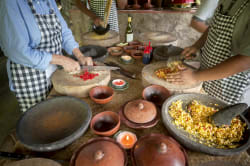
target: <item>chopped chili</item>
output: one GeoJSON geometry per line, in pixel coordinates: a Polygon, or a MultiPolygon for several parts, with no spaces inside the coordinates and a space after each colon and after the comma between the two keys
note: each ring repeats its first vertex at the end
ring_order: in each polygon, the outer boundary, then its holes
{"type": "Polygon", "coordinates": [[[91,80],[95,78],[96,76],[100,76],[99,75],[97,72],[96,74],[88,72],[88,70],[85,70],[82,74],[78,75],[75,75],[75,76],[80,78],[85,81],[87,80],[91,80]]]}

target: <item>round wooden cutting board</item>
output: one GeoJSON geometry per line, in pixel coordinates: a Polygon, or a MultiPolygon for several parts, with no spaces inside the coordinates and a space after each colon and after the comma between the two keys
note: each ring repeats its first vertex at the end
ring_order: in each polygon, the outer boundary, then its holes
{"type": "Polygon", "coordinates": [[[26,159],[22,160],[9,163],[4,166],[61,166],[60,164],[52,160],[43,158],[29,158],[31,159],[26,159]]]}
{"type": "Polygon", "coordinates": [[[166,61],[161,61],[159,62],[153,63],[145,66],[142,71],[142,77],[143,85],[146,86],[150,85],[151,84],[161,85],[169,90],[173,93],[175,92],[180,93],[186,93],[190,92],[199,93],[201,89],[202,85],[202,83],[191,85],[178,85],[170,83],[163,79],[158,78],[155,74],[154,72],[158,69],[166,67],[168,62],[166,61]]]}
{"type": "Polygon", "coordinates": [[[103,35],[99,35],[94,32],[88,32],[83,35],[83,45],[96,45],[104,47],[109,47],[114,45],[115,44],[120,42],[120,37],[118,33],[114,31],[110,30],[110,31],[103,35]]]}
{"type": "Polygon", "coordinates": [[[153,46],[154,46],[171,45],[176,46],[178,41],[177,42],[177,38],[172,34],[165,32],[158,31],[154,32],[150,32],[151,31],[147,32],[143,32],[139,34],[138,39],[140,41],[144,43],[148,43],[150,41],[152,45],[153,46]]]}
{"type": "Polygon", "coordinates": [[[80,78],[75,76],[74,74],[70,74],[61,69],[57,69],[53,74],[51,79],[55,90],[59,93],[65,95],[79,97],[87,97],[90,90],[92,88],[96,86],[104,85],[108,85],[109,81],[110,81],[111,75],[109,70],[101,71],[91,71],[91,73],[97,73],[100,75],[93,79],[84,81],[84,80],[80,78]]]}

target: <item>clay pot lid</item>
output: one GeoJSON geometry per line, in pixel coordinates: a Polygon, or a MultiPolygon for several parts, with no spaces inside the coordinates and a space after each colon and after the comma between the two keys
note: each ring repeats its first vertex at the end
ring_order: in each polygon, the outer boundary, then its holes
{"type": "Polygon", "coordinates": [[[171,137],[160,134],[149,134],[139,139],[133,148],[131,152],[132,162],[134,166],[153,166],[160,165],[179,166],[184,166],[188,165],[187,162],[188,162],[186,153],[184,149],[171,137]]]}
{"type": "Polygon", "coordinates": [[[144,100],[138,99],[140,100],[131,101],[126,104],[124,108],[124,114],[127,119],[135,123],[147,123],[155,119],[157,114],[157,109],[154,104],[145,100],[144,100]]]}
{"type": "Polygon", "coordinates": [[[80,166],[84,165],[89,166],[107,166],[105,165],[114,166],[125,166],[127,162],[126,152],[124,150],[119,144],[112,139],[107,137],[103,137],[101,138],[96,138],[91,140],[87,143],[85,144],[79,149],[77,151],[72,157],[71,161],[70,166],[80,166]]]}

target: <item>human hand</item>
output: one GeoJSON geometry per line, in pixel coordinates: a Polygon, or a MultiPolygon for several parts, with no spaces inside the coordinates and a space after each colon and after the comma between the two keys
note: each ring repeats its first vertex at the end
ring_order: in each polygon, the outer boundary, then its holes
{"type": "Polygon", "coordinates": [[[82,55],[83,56],[78,57],[78,60],[80,64],[85,65],[92,66],[93,65],[93,61],[91,57],[86,57],[82,55]]]}
{"type": "Polygon", "coordinates": [[[104,22],[98,17],[95,17],[94,22],[95,25],[98,26],[102,26],[103,27],[104,26],[104,22]]]}
{"type": "Polygon", "coordinates": [[[190,58],[192,54],[196,54],[198,50],[198,48],[197,47],[193,45],[193,46],[188,47],[184,48],[184,49],[181,54],[184,56],[185,56],[185,58],[189,59],[190,58]]]}
{"type": "Polygon", "coordinates": [[[62,63],[60,64],[66,72],[70,72],[79,71],[80,69],[80,64],[76,61],[68,57],[64,56],[62,56],[62,61],[61,61],[62,63]]]}
{"type": "Polygon", "coordinates": [[[171,83],[176,84],[183,85],[183,84],[187,85],[191,85],[196,84],[200,82],[197,78],[197,71],[194,70],[188,67],[184,66],[185,67],[179,66],[178,67],[180,71],[176,73],[167,74],[166,77],[167,75],[167,81],[171,83]]]}

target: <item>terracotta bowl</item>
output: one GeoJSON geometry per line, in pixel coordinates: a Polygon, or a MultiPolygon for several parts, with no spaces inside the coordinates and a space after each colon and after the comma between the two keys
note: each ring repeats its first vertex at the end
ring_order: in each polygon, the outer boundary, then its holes
{"type": "Polygon", "coordinates": [[[123,48],[121,47],[110,47],[109,49],[108,47],[108,52],[113,56],[118,56],[122,54],[123,52],[123,48]]]}
{"type": "Polygon", "coordinates": [[[142,45],[142,43],[138,41],[131,41],[133,42],[129,42],[128,45],[131,46],[135,46],[142,45]]]}
{"type": "Polygon", "coordinates": [[[137,50],[144,51],[144,50],[146,47],[147,46],[139,45],[137,48],[137,50]]]}
{"type": "Polygon", "coordinates": [[[142,52],[144,51],[136,50],[132,50],[131,52],[131,56],[136,59],[142,59],[144,53],[142,52]]]}
{"type": "Polygon", "coordinates": [[[107,86],[98,86],[93,88],[92,88],[89,93],[90,98],[95,102],[99,104],[105,104],[111,101],[113,97],[114,93],[114,90],[111,88],[107,86]]]}
{"type": "Polygon", "coordinates": [[[93,132],[94,133],[98,135],[106,136],[110,136],[114,134],[119,130],[120,126],[120,116],[115,112],[109,111],[106,111],[99,113],[92,118],[90,125],[90,127],[93,132]]]}
{"type": "Polygon", "coordinates": [[[171,93],[164,87],[159,85],[152,85],[147,87],[143,90],[142,95],[142,96],[144,99],[152,102],[158,106],[161,106],[168,97],[170,97],[171,93]]]}
{"type": "Polygon", "coordinates": [[[136,50],[137,48],[137,46],[129,45],[130,46],[125,46],[123,47],[124,51],[128,54],[130,54],[132,50],[136,50]]]}

